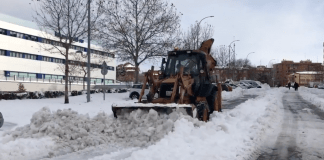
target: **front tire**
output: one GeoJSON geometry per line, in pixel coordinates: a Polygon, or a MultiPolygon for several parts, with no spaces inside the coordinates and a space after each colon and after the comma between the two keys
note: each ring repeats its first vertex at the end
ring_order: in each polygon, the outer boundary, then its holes
{"type": "Polygon", "coordinates": [[[196,105],[197,113],[197,118],[201,121],[205,121],[206,123],[209,119],[209,108],[207,103],[203,103],[201,102],[196,105]]]}
{"type": "Polygon", "coordinates": [[[217,90],[218,91],[217,87],[214,86],[209,96],[206,97],[207,102],[209,107],[209,114],[212,114],[214,110],[215,106],[214,107],[217,94],[217,90]]]}

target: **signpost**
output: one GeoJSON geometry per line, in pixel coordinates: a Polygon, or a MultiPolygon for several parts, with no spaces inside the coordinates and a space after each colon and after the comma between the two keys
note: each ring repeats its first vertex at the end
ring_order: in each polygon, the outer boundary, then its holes
{"type": "MultiPolygon", "coordinates": [[[[107,66],[106,62],[104,61],[102,65],[101,74],[103,75],[104,79],[104,87],[105,85],[105,75],[108,73],[107,66]]],[[[104,99],[105,101],[105,90],[103,90],[104,99]]]]}

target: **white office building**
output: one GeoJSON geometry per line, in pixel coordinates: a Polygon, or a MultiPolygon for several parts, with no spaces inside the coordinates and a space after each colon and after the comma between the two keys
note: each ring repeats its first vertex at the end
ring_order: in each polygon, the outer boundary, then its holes
{"type": "MultiPolygon", "coordinates": [[[[65,61],[65,57],[59,53],[52,53],[44,49],[50,46],[56,45],[60,47],[55,34],[51,35],[45,33],[35,29],[30,28],[20,25],[3,21],[0,20],[0,80],[23,80],[32,81],[36,83],[40,83],[58,81],[62,81],[65,77],[61,66],[64,66],[65,61]]],[[[100,46],[91,45],[91,84],[99,84],[103,83],[103,77],[101,74],[101,64],[98,64],[99,60],[106,61],[108,68],[108,73],[106,76],[106,84],[116,83],[116,61],[114,55],[103,51],[100,46]]],[[[76,40],[71,48],[69,53],[75,53],[78,51],[82,51],[85,56],[88,51],[87,44],[82,40],[76,40]]],[[[73,74],[74,81],[83,82],[84,73],[80,72],[80,74],[73,74]]],[[[79,63],[71,58],[74,57],[69,56],[73,62],[71,63],[79,63]]]]}

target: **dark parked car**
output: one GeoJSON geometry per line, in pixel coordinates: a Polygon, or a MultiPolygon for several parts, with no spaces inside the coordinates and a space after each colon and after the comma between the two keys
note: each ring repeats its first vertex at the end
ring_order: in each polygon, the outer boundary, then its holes
{"type": "Polygon", "coordinates": [[[222,90],[225,91],[229,91],[229,90],[226,84],[221,84],[222,90]]]}
{"type": "Polygon", "coordinates": [[[128,91],[127,89],[122,89],[118,90],[118,93],[124,93],[128,91]]]}

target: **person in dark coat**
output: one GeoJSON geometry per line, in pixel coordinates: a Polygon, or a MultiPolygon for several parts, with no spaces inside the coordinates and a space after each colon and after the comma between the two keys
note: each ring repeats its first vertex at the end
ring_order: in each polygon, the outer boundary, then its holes
{"type": "Polygon", "coordinates": [[[291,84],[289,81],[288,86],[288,87],[290,91],[291,84]]]}
{"type": "Polygon", "coordinates": [[[294,85],[295,91],[299,90],[298,89],[299,85],[296,81],[294,85]]]}

